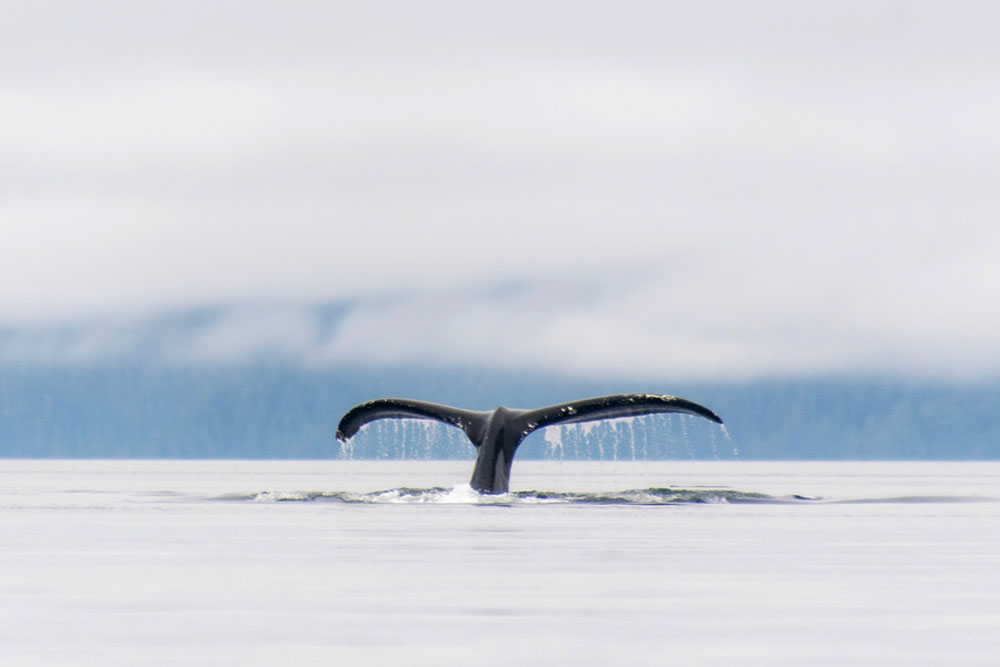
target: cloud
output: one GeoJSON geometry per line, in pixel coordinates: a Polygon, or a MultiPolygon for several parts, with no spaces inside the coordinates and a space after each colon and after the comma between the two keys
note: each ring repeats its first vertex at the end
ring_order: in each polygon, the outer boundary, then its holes
{"type": "MultiPolygon", "coordinates": [[[[995,341],[1000,337],[1000,317],[962,304],[942,311],[929,307],[927,287],[943,277],[929,275],[911,286],[912,301],[895,303],[897,289],[876,286],[850,302],[829,285],[825,293],[814,284],[775,274],[742,274],[741,290],[733,289],[730,273],[694,274],[623,274],[586,284],[577,281],[506,284],[487,289],[410,292],[325,306],[277,304],[232,306],[124,319],[26,325],[0,332],[0,363],[84,364],[125,361],[174,366],[276,363],[319,369],[361,365],[395,367],[451,366],[611,378],[726,380],[827,375],[894,375],[959,380],[996,378],[1000,370],[995,341]],[[786,308],[799,314],[793,322],[782,316],[786,308]],[[703,297],[713,286],[721,288],[713,299],[703,297]]],[[[942,269],[952,283],[935,287],[930,299],[958,287],[951,266],[942,269]]],[[[979,280],[976,270],[966,272],[970,280],[979,280]]]]}
{"type": "MultiPolygon", "coordinates": [[[[485,357],[585,371],[679,369],[690,374],[830,372],[874,365],[901,372],[994,372],[997,268],[995,158],[1000,148],[1000,87],[993,71],[1000,49],[990,30],[1000,11],[984,3],[842,3],[821,7],[791,3],[476,3],[472,6],[398,2],[64,3],[19,6],[0,31],[0,189],[0,321],[11,331],[51,331],[83,323],[154,321],[158,314],[220,304],[260,304],[188,344],[191,358],[252,355],[267,349],[299,359],[427,359],[468,364],[485,357]],[[326,302],[357,302],[334,336],[301,313],[326,302]],[[492,297],[496,284],[533,284],[518,296],[492,297]]],[[[127,344],[101,334],[78,354],[127,344]]]]}

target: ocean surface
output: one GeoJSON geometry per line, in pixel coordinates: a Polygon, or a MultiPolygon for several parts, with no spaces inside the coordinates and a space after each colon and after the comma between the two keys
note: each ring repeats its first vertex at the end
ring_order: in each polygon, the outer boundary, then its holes
{"type": "Polygon", "coordinates": [[[514,461],[511,495],[479,497],[466,484],[472,461],[129,461],[0,460],[0,663],[8,665],[997,665],[1000,654],[1000,463],[595,462],[514,461]]]}

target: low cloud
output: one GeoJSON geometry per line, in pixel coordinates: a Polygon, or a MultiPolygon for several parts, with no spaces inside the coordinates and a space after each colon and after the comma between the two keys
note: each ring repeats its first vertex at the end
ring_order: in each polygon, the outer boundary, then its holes
{"type": "MultiPolygon", "coordinates": [[[[98,320],[16,327],[0,332],[0,361],[8,363],[79,364],[123,361],[172,366],[278,363],[310,368],[329,368],[348,365],[474,367],[611,378],[728,380],[767,377],[885,374],[954,379],[991,379],[1000,374],[1000,318],[987,311],[973,312],[960,301],[948,301],[948,289],[923,290],[920,281],[912,285],[911,299],[902,304],[900,286],[877,286],[851,300],[803,280],[745,275],[739,287],[716,275],[712,298],[693,288],[698,282],[713,282],[712,275],[698,274],[679,279],[674,275],[616,275],[601,281],[501,285],[481,290],[404,293],[325,306],[265,304],[224,307],[113,321],[98,320]],[[795,321],[775,316],[775,299],[801,316],[795,321]]],[[[955,276],[926,277],[925,283],[955,276]]]]}
{"type": "Polygon", "coordinates": [[[58,363],[128,354],[173,363],[232,363],[266,357],[307,364],[428,362],[538,366],[577,373],[671,373],[695,376],[868,372],[982,376],[997,373],[1000,234],[996,229],[995,157],[1000,151],[1000,85],[990,64],[1000,59],[996,8],[983,3],[841,3],[820,7],[777,1],[749,5],[686,3],[477,3],[458,12],[452,3],[305,2],[292,12],[271,1],[206,7],[203,3],[24,4],[0,29],[0,55],[8,65],[0,87],[0,356],[58,363]],[[181,326],[171,317],[225,303],[216,316],[181,326]],[[333,323],[312,304],[353,304],[333,323]]]}

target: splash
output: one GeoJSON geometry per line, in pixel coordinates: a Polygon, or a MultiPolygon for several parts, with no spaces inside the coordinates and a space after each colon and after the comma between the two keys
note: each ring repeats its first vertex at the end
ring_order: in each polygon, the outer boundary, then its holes
{"type": "Polygon", "coordinates": [[[732,504],[782,504],[807,502],[814,499],[801,496],[778,497],[760,493],[725,489],[688,489],[665,487],[602,492],[519,491],[505,494],[479,494],[466,483],[449,488],[435,487],[422,489],[403,487],[367,493],[327,491],[305,492],[285,492],[267,491],[245,496],[226,496],[220,500],[242,500],[259,503],[294,502],[329,502],[350,504],[399,505],[489,505],[493,506],[568,505],[634,505],[638,506],[732,504]]]}

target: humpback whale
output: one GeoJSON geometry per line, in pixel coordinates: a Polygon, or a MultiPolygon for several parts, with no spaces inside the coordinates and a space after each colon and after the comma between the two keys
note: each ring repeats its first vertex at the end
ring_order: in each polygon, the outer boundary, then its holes
{"type": "Polygon", "coordinates": [[[511,467],[514,455],[522,440],[533,431],[547,426],[635,416],[657,413],[684,413],[702,417],[721,424],[721,418],[708,408],[682,398],[665,395],[639,394],[620,394],[577,400],[532,410],[511,409],[501,405],[492,411],[471,411],[424,401],[396,398],[377,399],[360,404],[350,409],[341,419],[336,434],[338,440],[345,442],[355,435],[363,425],[376,420],[392,418],[434,420],[458,427],[468,436],[478,452],[470,484],[479,493],[499,494],[508,492],[511,467]]]}

